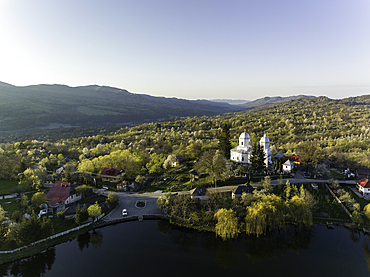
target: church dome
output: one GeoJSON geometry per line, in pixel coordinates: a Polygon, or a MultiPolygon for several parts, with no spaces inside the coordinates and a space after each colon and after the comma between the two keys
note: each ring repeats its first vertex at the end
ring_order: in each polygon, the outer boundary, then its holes
{"type": "Polygon", "coordinates": [[[240,136],[239,139],[250,139],[250,137],[248,133],[247,132],[243,132],[240,136]]]}
{"type": "Polygon", "coordinates": [[[270,143],[270,141],[266,135],[265,133],[264,135],[260,140],[261,143],[270,143]]]}

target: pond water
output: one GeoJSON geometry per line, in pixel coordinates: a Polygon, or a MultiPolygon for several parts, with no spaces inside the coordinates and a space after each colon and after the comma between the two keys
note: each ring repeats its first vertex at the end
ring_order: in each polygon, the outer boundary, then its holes
{"type": "Polygon", "coordinates": [[[141,222],[127,222],[109,226],[85,233],[71,241],[52,247],[45,251],[32,257],[11,263],[0,265],[0,276],[119,276],[258,276],[370,276],[370,239],[361,233],[352,233],[347,229],[336,226],[334,230],[329,230],[324,225],[315,226],[310,230],[296,232],[293,228],[281,233],[277,233],[264,237],[257,238],[241,235],[236,239],[224,242],[211,233],[180,228],[161,220],[149,220],[141,222]]]}

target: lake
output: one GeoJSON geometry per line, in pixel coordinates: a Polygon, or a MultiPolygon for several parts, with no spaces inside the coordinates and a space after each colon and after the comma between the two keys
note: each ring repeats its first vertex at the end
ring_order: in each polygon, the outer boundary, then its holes
{"type": "Polygon", "coordinates": [[[351,233],[348,229],[336,226],[334,230],[330,230],[322,225],[315,226],[310,230],[295,232],[294,228],[267,236],[258,238],[241,235],[236,239],[224,242],[211,233],[181,228],[174,226],[163,220],[145,220],[141,222],[134,221],[108,226],[88,232],[68,242],[52,247],[45,251],[32,257],[11,263],[0,265],[0,276],[69,276],[179,276],[322,276],[370,276],[368,269],[370,262],[370,241],[367,235],[360,233],[351,233]]]}

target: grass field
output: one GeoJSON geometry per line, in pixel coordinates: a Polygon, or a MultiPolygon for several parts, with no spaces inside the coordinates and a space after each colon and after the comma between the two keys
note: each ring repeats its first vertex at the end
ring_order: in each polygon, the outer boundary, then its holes
{"type": "Polygon", "coordinates": [[[15,187],[17,187],[18,183],[18,181],[16,180],[8,180],[0,179],[0,195],[3,195],[10,194],[15,187]]]}

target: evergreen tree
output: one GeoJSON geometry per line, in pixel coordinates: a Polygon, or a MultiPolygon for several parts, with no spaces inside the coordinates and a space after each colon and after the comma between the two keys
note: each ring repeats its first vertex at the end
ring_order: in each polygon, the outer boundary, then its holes
{"type": "Polygon", "coordinates": [[[250,160],[252,165],[253,170],[258,173],[262,173],[266,167],[265,162],[265,155],[262,147],[259,143],[255,143],[252,151],[250,160]]]}
{"type": "Polygon", "coordinates": [[[231,147],[230,138],[229,126],[225,123],[222,128],[222,130],[220,136],[218,147],[219,150],[222,151],[227,159],[230,159],[230,151],[231,147]]]}

